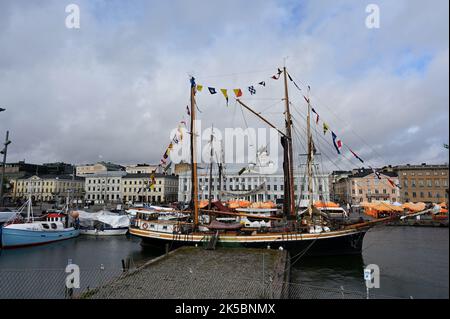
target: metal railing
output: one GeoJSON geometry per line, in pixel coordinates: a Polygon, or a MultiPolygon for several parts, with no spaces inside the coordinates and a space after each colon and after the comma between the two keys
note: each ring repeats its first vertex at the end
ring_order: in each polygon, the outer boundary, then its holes
{"type": "Polygon", "coordinates": [[[68,289],[66,283],[69,274],[63,269],[23,269],[19,270],[7,269],[0,270],[0,299],[54,299],[77,298],[112,299],[132,298],[149,299],[167,298],[172,299],[306,299],[406,299],[411,296],[392,296],[379,294],[371,288],[369,296],[365,287],[362,283],[361,289],[347,289],[342,286],[334,287],[315,285],[299,282],[289,282],[278,280],[268,271],[264,278],[257,279],[241,274],[222,274],[219,269],[215,269],[208,273],[198,273],[193,269],[185,268],[181,265],[176,273],[143,269],[138,270],[117,268],[108,268],[101,265],[94,269],[80,269],[80,287],[68,289]]]}

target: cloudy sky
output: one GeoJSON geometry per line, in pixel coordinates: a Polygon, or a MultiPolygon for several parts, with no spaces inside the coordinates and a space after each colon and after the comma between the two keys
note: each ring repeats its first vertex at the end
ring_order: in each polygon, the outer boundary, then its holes
{"type": "MultiPolygon", "coordinates": [[[[219,1],[181,0],[177,1],[63,0],[24,1],[2,0],[0,4],[0,106],[8,109],[0,114],[0,138],[9,130],[12,142],[8,151],[8,161],[89,163],[104,160],[121,163],[158,162],[169,141],[169,132],[186,116],[185,109],[189,101],[189,75],[195,75],[197,83],[218,88],[243,88],[245,101],[279,126],[283,125],[282,82],[269,79],[285,61],[290,73],[304,92],[299,91],[290,83],[289,89],[298,135],[302,138],[306,106],[303,97],[307,85],[311,85],[311,102],[320,116],[341,139],[369,163],[374,165],[414,163],[448,163],[449,152],[443,148],[449,136],[449,20],[447,0],[420,1],[412,0],[380,1],[286,0],[219,1]],[[80,29],[66,29],[66,5],[76,3],[80,9],[80,29]],[[376,3],[380,9],[380,28],[366,28],[366,5],[376,3]],[[263,80],[267,82],[266,88],[259,87],[256,95],[250,97],[246,88],[263,80]]],[[[228,127],[266,127],[247,113],[243,114],[232,97],[227,108],[223,96],[202,91],[197,96],[203,126],[228,127]]],[[[330,134],[323,138],[318,127],[316,143],[329,170],[357,167],[361,163],[345,154],[339,158],[332,147],[330,134]]]]}

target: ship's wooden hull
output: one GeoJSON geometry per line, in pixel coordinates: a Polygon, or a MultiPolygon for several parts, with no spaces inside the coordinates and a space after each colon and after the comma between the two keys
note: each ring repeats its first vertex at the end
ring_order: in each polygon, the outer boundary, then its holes
{"type": "MultiPolygon", "coordinates": [[[[320,233],[316,234],[283,233],[270,234],[244,235],[237,235],[219,234],[217,246],[228,247],[270,248],[273,249],[287,249],[293,256],[304,253],[307,255],[348,255],[361,254],[364,235],[367,231],[367,228],[363,228],[320,233]]],[[[172,249],[177,247],[191,245],[196,245],[200,246],[207,242],[212,234],[207,235],[194,233],[196,234],[183,235],[155,232],[146,230],[130,228],[130,234],[137,236],[142,238],[142,246],[150,246],[163,247],[167,245],[172,249]]]]}

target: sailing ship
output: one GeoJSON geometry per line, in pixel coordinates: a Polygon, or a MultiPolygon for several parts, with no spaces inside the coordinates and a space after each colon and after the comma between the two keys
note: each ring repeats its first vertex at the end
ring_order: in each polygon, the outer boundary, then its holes
{"type": "MultiPolygon", "coordinates": [[[[140,237],[143,245],[168,245],[172,247],[187,245],[203,245],[210,248],[216,245],[262,248],[287,249],[293,254],[330,255],[361,254],[365,233],[375,225],[386,222],[397,216],[366,221],[350,222],[338,222],[322,211],[331,208],[327,207],[316,208],[311,197],[305,210],[301,210],[296,206],[294,192],[294,178],[292,124],[287,82],[287,71],[285,66],[279,73],[284,73],[285,129],[281,130],[238,98],[236,100],[240,105],[279,133],[283,150],[283,160],[284,190],[282,216],[268,214],[255,214],[248,210],[233,210],[219,202],[211,203],[211,195],[207,207],[199,204],[196,153],[196,129],[195,125],[196,113],[196,103],[195,98],[196,88],[195,79],[191,77],[190,96],[190,143],[191,165],[191,206],[190,217],[176,220],[160,220],[154,211],[138,211],[130,227],[130,234],[140,237]],[[255,221],[259,221],[257,226],[255,221]]],[[[311,106],[308,99],[307,129],[307,156],[308,192],[313,193],[312,177],[313,171],[313,159],[315,151],[310,128],[311,106]]],[[[219,164],[219,184],[221,180],[221,168],[219,164]]]]}
{"type": "Polygon", "coordinates": [[[2,226],[1,238],[2,248],[15,248],[45,244],[77,237],[80,233],[78,226],[75,222],[78,217],[76,213],[69,213],[68,205],[65,212],[55,212],[49,213],[44,216],[45,220],[37,220],[34,216],[32,206],[31,193],[26,203],[22,207],[27,207],[27,216],[25,221],[20,214],[17,214],[2,226]]]}

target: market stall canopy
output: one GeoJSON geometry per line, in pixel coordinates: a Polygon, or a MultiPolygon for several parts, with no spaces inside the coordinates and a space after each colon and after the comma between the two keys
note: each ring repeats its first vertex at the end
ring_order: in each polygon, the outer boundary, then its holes
{"type": "Polygon", "coordinates": [[[414,203],[408,202],[403,204],[403,208],[408,210],[412,212],[417,212],[425,210],[426,206],[426,204],[422,202],[414,203]]]}
{"type": "Polygon", "coordinates": [[[317,208],[338,208],[341,207],[337,204],[333,202],[329,202],[317,201],[319,202],[315,202],[314,205],[317,208]]]}

